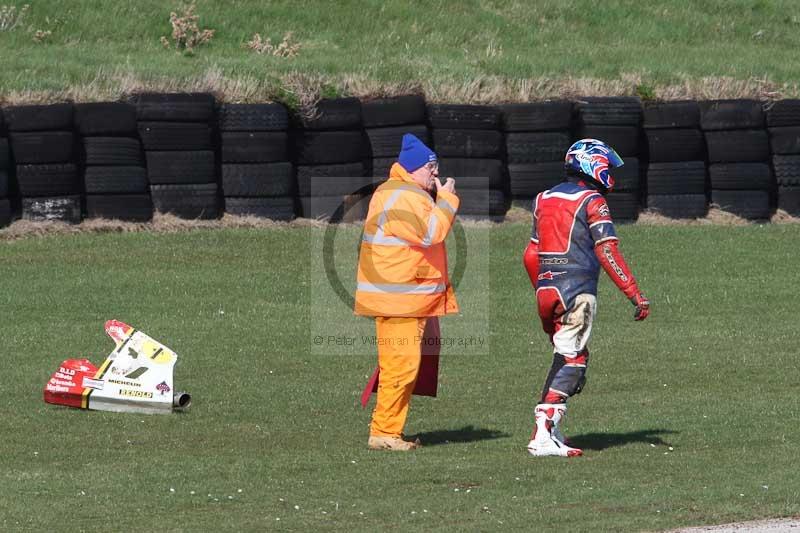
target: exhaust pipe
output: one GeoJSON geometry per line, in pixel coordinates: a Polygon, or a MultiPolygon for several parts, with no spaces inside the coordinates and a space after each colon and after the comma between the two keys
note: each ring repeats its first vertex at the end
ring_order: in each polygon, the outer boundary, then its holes
{"type": "Polygon", "coordinates": [[[189,408],[191,404],[191,395],[184,391],[179,391],[174,394],[173,399],[173,407],[177,410],[184,410],[189,408]]]}

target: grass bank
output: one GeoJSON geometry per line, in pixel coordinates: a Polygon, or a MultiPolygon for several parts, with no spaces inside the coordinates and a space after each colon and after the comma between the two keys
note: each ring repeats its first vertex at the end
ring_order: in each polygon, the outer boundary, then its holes
{"type": "Polygon", "coordinates": [[[333,2],[322,1],[198,0],[199,29],[214,29],[214,37],[190,56],[163,47],[159,38],[171,35],[170,12],[179,8],[179,2],[108,0],[31,0],[27,15],[13,31],[0,31],[0,101],[21,102],[70,98],[83,101],[108,99],[137,90],[213,90],[223,99],[242,101],[293,98],[299,91],[364,96],[421,90],[433,101],[466,102],[525,101],[559,96],[633,94],[656,98],[748,96],[767,98],[797,96],[800,65],[794,58],[800,43],[800,19],[791,0],[711,0],[703,2],[611,0],[600,5],[590,0],[496,1],[492,0],[393,2],[373,0],[333,2]],[[257,32],[277,44],[289,30],[300,49],[291,59],[254,53],[245,46],[257,32]]]}

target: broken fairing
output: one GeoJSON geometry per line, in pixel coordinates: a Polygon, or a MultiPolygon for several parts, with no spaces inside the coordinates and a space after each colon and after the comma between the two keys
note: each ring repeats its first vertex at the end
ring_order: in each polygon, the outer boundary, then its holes
{"type": "Polygon", "coordinates": [[[173,369],[178,356],[175,352],[142,332],[116,320],[109,320],[105,325],[106,332],[114,340],[116,347],[99,368],[86,359],[71,359],[64,362],[47,383],[44,393],[44,402],[86,409],[120,412],[132,412],[154,414],[188,409],[192,398],[187,392],[174,392],[173,369]]]}

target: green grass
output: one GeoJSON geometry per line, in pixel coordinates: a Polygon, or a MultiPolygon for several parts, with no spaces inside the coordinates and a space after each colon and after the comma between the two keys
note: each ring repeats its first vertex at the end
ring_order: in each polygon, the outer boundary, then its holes
{"type": "MultiPolygon", "coordinates": [[[[196,1],[201,27],[217,31],[212,41],[189,58],[164,49],[158,39],[170,35],[169,12],[181,3],[156,0],[27,0],[32,6],[22,26],[10,32],[0,32],[0,97],[15,92],[66,92],[79,98],[99,97],[142,86],[196,87],[199,79],[225,93],[244,98],[285,97],[286,76],[297,72],[326,79],[339,92],[362,92],[403,83],[421,86],[434,97],[481,99],[493,83],[517,83],[528,78],[543,83],[531,96],[541,96],[565,80],[585,78],[620,82],[605,89],[652,94],[652,89],[689,84],[699,91],[703,77],[766,81],[782,86],[785,93],[796,94],[800,67],[795,52],[800,45],[800,18],[793,0],[710,0],[701,2],[610,0],[599,5],[591,0],[498,1],[494,0],[387,2],[377,0],[330,2],[324,0],[270,1],[254,0],[196,1]],[[299,56],[289,59],[255,55],[242,47],[256,32],[279,42],[285,32],[291,30],[302,47],[299,56]],[[31,39],[33,30],[52,30],[52,35],[41,45],[31,39]],[[461,89],[478,81],[488,84],[486,88],[461,89]]],[[[592,90],[591,82],[573,89],[592,90]]],[[[514,97],[514,90],[497,96],[514,97]]]]}
{"type": "MultiPolygon", "coordinates": [[[[451,241],[450,253],[468,259],[458,294],[463,313],[443,320],[444,336],[487,335],[489,346],[483,350],[444,349],[439,399],[415,398],[406,430],[430,444],[415,454],[370,453],[366,448],[369,414],[357,406],[360,390],[376,359],[370,347],[320,349],[312,343],[313,331],[349,334],[372,331],[368,319],[354,319],[320,274],[323,230],[314,228],[61,236],[0,243],[0,343],[4,357],[3,401],[0,410],[0,529],[46,531],[239,531],[335,529],[517,530],[627,531],[800,514],[795,458],[799,439],[796,373],[796,254],[800,237],[795,226],[701,227],[621,226],[622,246],[654,308],[650,320],[634,324],[631,305],[603,279],[587,389],[572,401],[565,431],[587,451],[577,460],[534,460],[524,452],[537,393],[549,365],[548,343],[535,318],[531,291],[519,258],[529,231],[524,223],[491,228],[468,227],[461,253],[451,241]],[[179,352],[175,384],[192,392],[196,402],[188,413],[163,416],[85,412],[43,404],[44,382],[65,357],[87,357],[99,364],[114,345],[101,329],[108,317],[127,321],[179,352]]],[[[335,237],[334,264],[349,291],[358,231],[344,226],[335,237]]]]}

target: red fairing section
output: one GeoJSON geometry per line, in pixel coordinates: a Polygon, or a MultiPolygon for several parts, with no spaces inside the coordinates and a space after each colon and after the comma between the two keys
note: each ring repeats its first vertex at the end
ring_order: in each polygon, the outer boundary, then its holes
{"type": "Polygon", "coordinates": [[[533,287],[536,288],[538,276],[539,266],[538,243],[531,241],[526,249],[524,253],[523,260],[525,268],[530,278],[533,287]]]}
{"type": "Polygon", "coordinates": [[[83,378],[93,378],[98,370],[88,359],[70,359],[63,362],[59,368],[52,376],[44,388],[44,401],[48,403],[80,408],[82,407],[82,394],[84,390],[83,378]]]}
{"type": "Polygon", "coordinates": [[[606,241],[598,243],[595,247],[595,253],[600,263],[605,271],[616,285],[629,299],[638,294],[639,292],[636,281],[620,252],[618,246],[618,240],[611,239],[606,241]]]}

